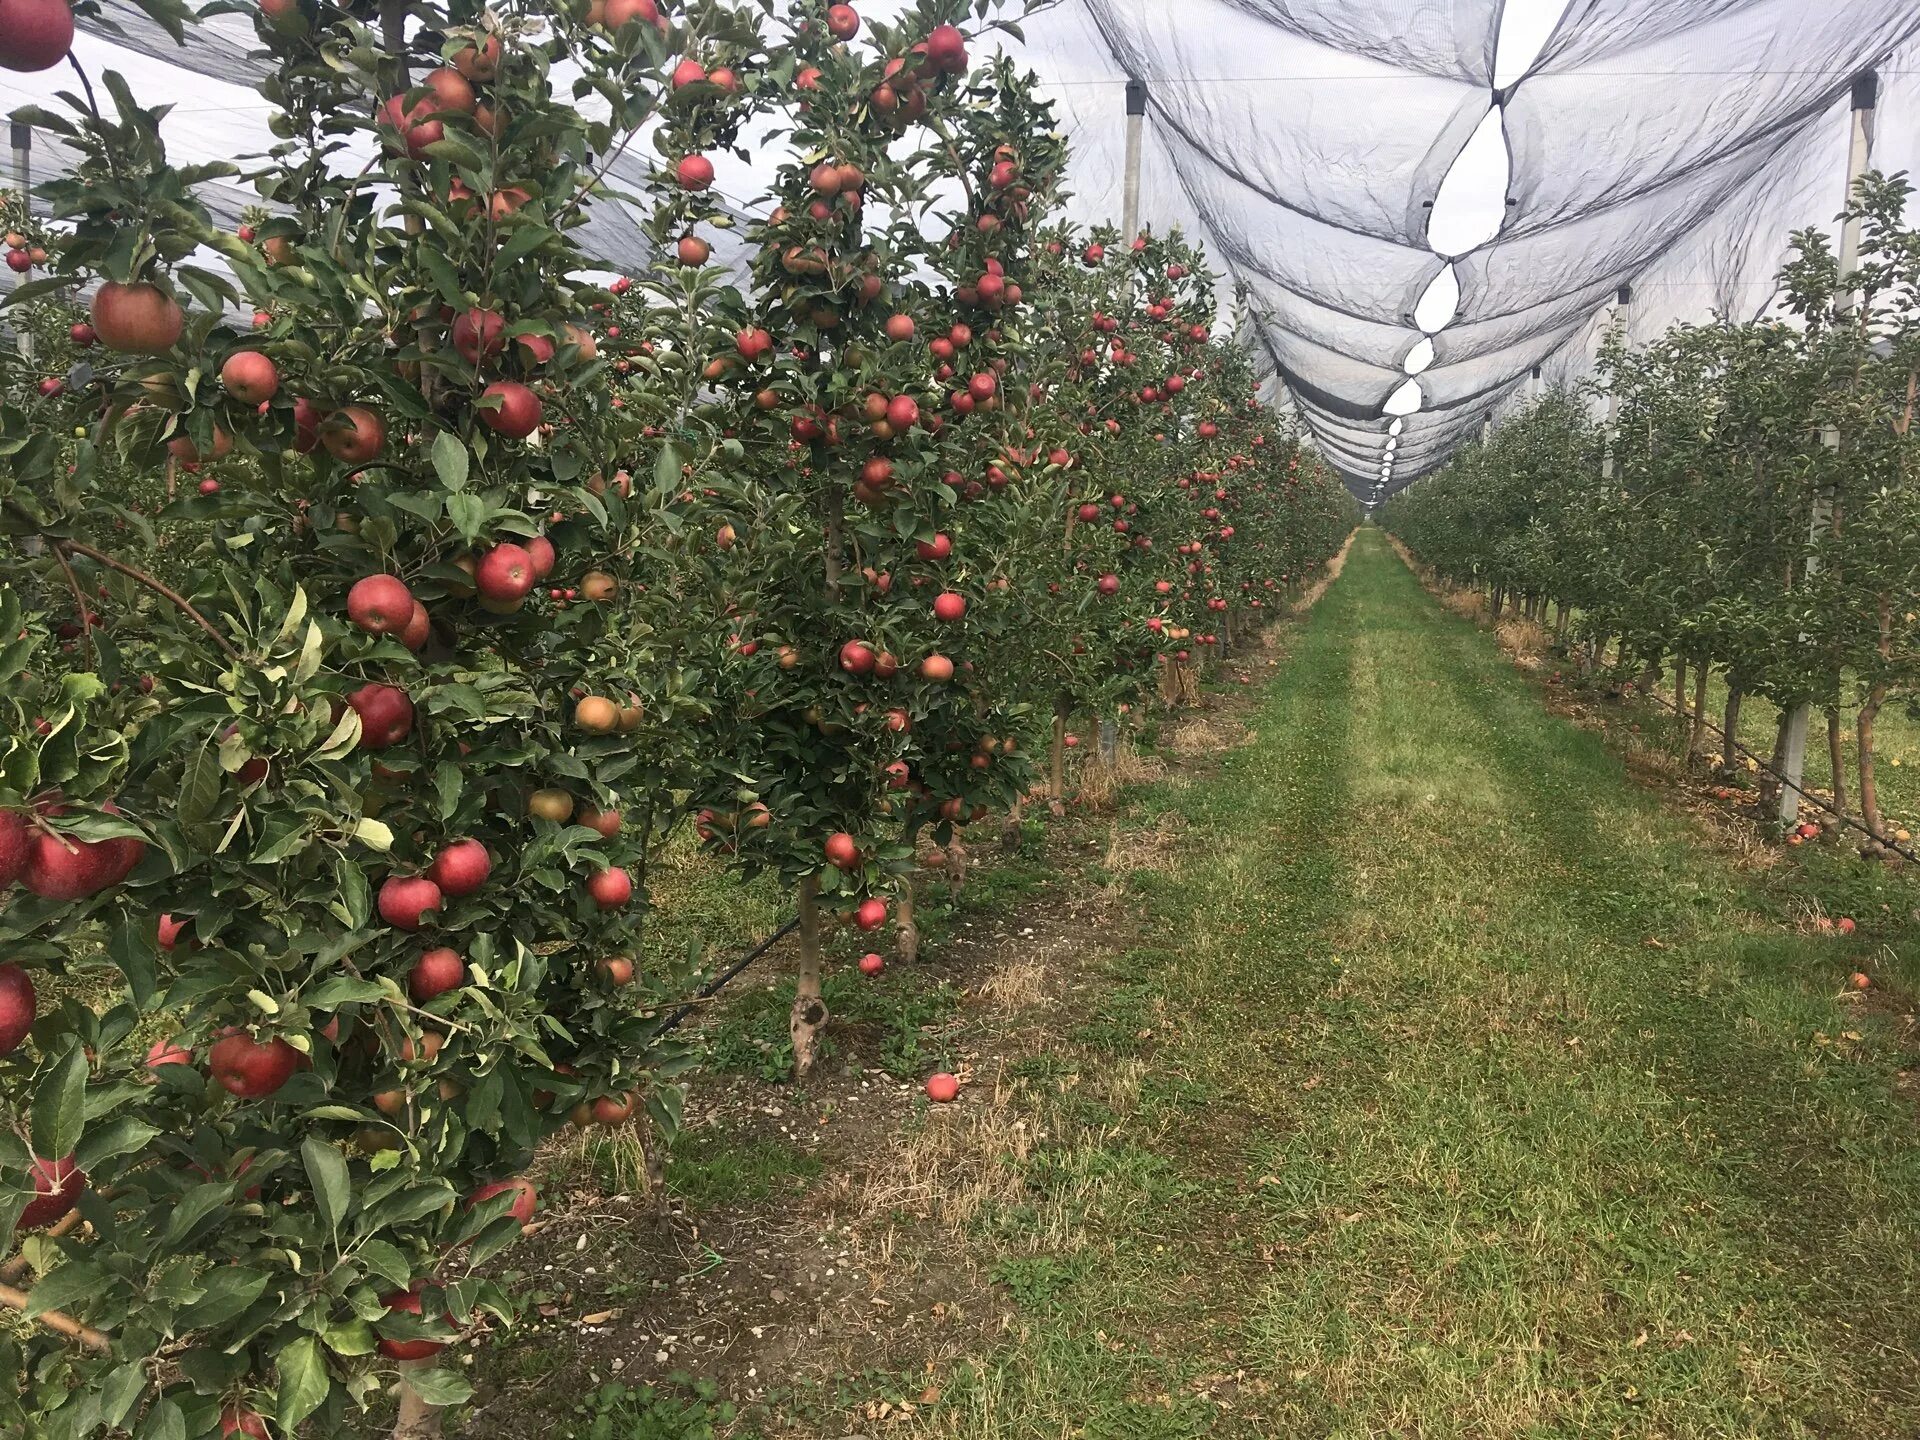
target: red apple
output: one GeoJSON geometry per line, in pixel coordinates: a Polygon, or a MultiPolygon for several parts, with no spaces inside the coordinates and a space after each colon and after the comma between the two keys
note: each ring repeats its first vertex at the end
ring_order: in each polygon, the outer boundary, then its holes
{"type": "Polygon", "coordinates": [[[475,1208],[500,1195],[509,1195],[513,1197],[506,1211],[523,1226],[531,1222],[537,1206],[537,1191],[532,1182],[521,1175],[507,1179],[488,1183],[475,1190],[468,1200],[468,1208],[475,1208]]]}
{"type": "Polygon", "coordinates": [[[384,881],[378,895],[378,912],[385,921],[397,928],[415,932],[421,928],[428,913],[441,910],[443,896],[439,886],[425,876],[391,876],[384,881]]]}
{"type": "Polygon", "coordinates": [[[75,1167],[73,1155],[56,1160],[33,1157],[29,1168],[33,1176],[35,1198],[26,1205],[16,1223],[16,1230],[23,1231],[45,1227],[59,1220],[71,1211],[86,1188],[87,1176],[75,1167]]]}
{"type": "Polygon", "coordinates": [[[475,308],[464,311],[456,317],[451,328],[451,342],[456,352],[470,364],[479,364],[483,359],[499,352],[504,346],[502,336],[505,326],[505,319],[495,312],[475,308]]]}
{"type": "Polygon", "coordinates": [[[376,459],[385,445],[385,422],[371,410],[360,406],[348,406],[334,413],[319,435],[322,445],[334,458],[349,465],[363,466],[376,459]]]}
{"type": "Polygon", "coordinates": [[[954,672],[954,665],[950,658],[937,654],[933,654],[924,658],[919,666],[921,677],[935,683],[946,683],[952,679],[954,672]]]}
{"type": "Polygon", "coordinates": [[[237,1435],[248,1437],[252,1440],[270,1440],[270,1435],[263,1418],[255,1411],[234,1406],[228,1406],[221,1412],[220,1425],[221,1438],[237,1435]]]}
{"type": "Polygon", "coordinates": [[[964,597],[954,592],[943,592],[935,598],[933,608],[936,618],[948,622],[955,622],[964,617],[967,607],[964,597]]]}
{"type": "Polygon", "coordinates": [[[292,1075],[302,1059],[300,1052],[278,1035],[257,1041],[245,1031],[236,1029],[224,1032],[208,1050],[208,1064],[211,1077],[231,1093],[242,1098],[261,1098],[277,1092],[292,1075]]]}
{"type": "Polygon", "coordinates": [[[410,736],[415,710],[408,695],[398,688],[374,682],[366,685],[348,695],[347,703],[360,717],[362,725],[360,748],[371,750],[385,749],[402,742],[410,736]]]}
{"type": "Polygon", "coordinates": [[[860,641],[848,641],[839,650],[839,662],[842,669],[852,675],[863,676],[871,674],[875,667],[875,653],[869,645],[860,641]]]}
{"type": "Polygon", "coordinates": [[[30,976],[17,964],[0,965],[0,1056],[4,1056],[16,1049],[28,1033],[37,1016],[37,994],[30,976]]]}
{"type": "Polygon", "coordinates": [[[715,177],[714,168],[710,160],[700,155],[689,155],[679,161],[675,173],[677,184],[684,190],[691,192],[706,191],[712,184],[715,177]]]}
{"type": "Polygon", "coordinates": [[[852,835],[845,832],[836,832],[824,842],[824,852],[829,863],[844,871],[852,871],[860,865],[860,853],[857,843],[852,835]]]}
{"type": "Polygon", "coordinates": [[[859,969],[862,974],[870,977],[879,975],[884,970],[885,962],[883,955],[870,952],[862,957],[859,963],[859,969]]]}
{"type": "Polygon", "coordinates": [[[869,898],[859,903],[854,914],[854,923],[862,931],[870,932],[880,927],[887,920],[888,908],[884,902],[876,898],[869,898]]]}
{"type": "MultiPolygon", "coordinates": [[[[123,283],[110,281],[102,285],[91,300],[91,322],[101,344],[112,351],[134,354],[163,354],[178,342],[184,328],[184,315],[178,303],[154,285],[145,282],[123,283]]],[[[7,7],[39,0],[0,0],[7,7]]]]}
{"type": "Polygon", "coordinates": [[[537,579],[536,565],[530,552],[518,544],[506,543],[493,547],[480,561],[475,572],[475,587],[485,599],[503,603],[521,600],[531,591],[537,579]]]}
{"type": "Polygon", "coordinates": [[[588,880],[586,889],[600,910],[622,908],[631,899],[633,888],[631,876],[626,870],[616,867],[611,867],[595,873],[588,880]]]}
{"type": "Polygon", "coordinates": [[[397,577],[385,573],[361,577],[349,590],[346,607],[350,621],[368,634],[382,636],[403,632],[411,621],[415,608],[415,600],[405,583],[397,577]]]}
{"type": "Polygon", "coordinates": [[[917,542],[916,551],[920,559],[927,561],[943,560],[949,557],[952,551],[952,542],[950,536],[940,533],[935,535],[931,541],[917,542]]]}
{"type": "Polygon", "coordinates": [[[959,1091],[959,1082],[955,1076],[947,1072],[939,1072],[930,1076],[925,1083],[925,1092],[930,1099],[937,1103],[950,1103],[957,1099],[959,1091]]]}
{"type": "Polygon", "coordinates": [[[539,398],[528,386],[516,381],[497,381],[488,385],[483,392],[483,399],[498,398],[498,407],[479,407],[478,412],[480,420],[494,431],[509,438],[526,438],[540,425],[543,415],[543,407],[539,398]]]}
{"type": "Polygon", "coordinates": [[[271,400],[279,389],[279,374],[272,360],[263,353],[253,350],[241,350],[229,356],[222,366],[220,376],[222,386],[235,400],[248,405],[259,405],[271,400]]]}
{"type": "MultiPolygon", "coordinates": [[[[381,1338],[377,1347],[382,1355],[395,1360],[421,1360],[436,1354],[445,1348],[445,1342],[422,1339],[400,1340],[381,1338]]],[[[390,1293],[379,1298],[391,1313],[404,1313],[417,1316],[422,1314],[423,1306],[420,1292],[426,1282],[416,1282],[409,1290],[390,1293]]]]}
{"type": "Polygon", "coordinates": [[[193,1054],[190,1048],[183,1047],[172,1037],[154,1041],[147,1052],[146,1067],[151,1072],[168,1065],[192,1065],[193,1054]]]}
{"type": "Polygon", "coordinates": [[[75,29],[73,16],[67,0],[0,0],[0,68],[21,72],[33,72],[47,70],[60,63],[71,50],[75,29]]]}
{"type": "Polygon", "coordinates": [[[416,1002],[422,1004],[465,983],[467,966],[458,952],[448,947],[437,947],[423,952],[407,975],[408,992],[416,1002]]]}
{"type": "Polygon", "coordinates": [[[31,829],[25,816],[17,811],[0,810],[0,892],[19,880],[25,869],[30,849],[31,829]]]}
{"type": "Polygon", "coordinates": [[[458,898],[475,893],[486,883],[491,871],[491,858],[484,844],[476,839],[461,839],[443,848],[436,856],[427,874],[446,896],[458,898]]]}

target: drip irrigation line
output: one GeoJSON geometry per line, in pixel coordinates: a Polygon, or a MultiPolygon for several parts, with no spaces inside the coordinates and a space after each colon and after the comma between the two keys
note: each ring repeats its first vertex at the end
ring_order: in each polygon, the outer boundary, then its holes
{"type": "Polygon", "coordinates": [[[649,1039],[658,1040],[679,1026],[700,1002],[711,998],[776,944],[798,928],[799,921],[796,916],[738,960],[700,987],[693,997],[681,1005],[660,1024],[649,1039]]]}
{"type": "Polygon", "coordinates": [[[1776,771],[1769,761],[1761,759],[1718,725],[1702,716],[1694,716],[1655,690],[1641,690],[1641,694],[1652,699],[1689,723],[1696,721],[1718,736],[1738,754],[1752,760],[1758,768],[1813,806],[1835,816],[1846,826],[1857,831],[1878,845],[1912,863],[1920,864],[1920,856],[1896,842],[1876,835],[1862,823],[1830,802],[1776,771]]]}

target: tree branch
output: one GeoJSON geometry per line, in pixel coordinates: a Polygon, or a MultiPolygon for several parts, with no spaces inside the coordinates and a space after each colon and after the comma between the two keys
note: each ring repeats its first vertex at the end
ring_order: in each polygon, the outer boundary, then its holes
{"type": "Polygon", "coordinates": [[[230,660],[239,661],[240,654],[232,645],[186,598],[151,575],[114,557],[77,540],[52,537],[51,542],[57,551],[71,551],[80,553],[134,580],[168,600],[189,617],[209,636],[230,660]]]}
{"type": "MultiPolygon", "coordinates": [[[[109,1353],[111,1348],[110,1338],[103,1332],[89,1327],[61,1311],[46,1311],[35,1317],[43,1325],[80,1342],[85,1347],[98,1353],[109,1353]]],[[[0,1304],[24,1313],[29,1303],[28,1293],[10,1285],[0,1285],[0,1304]]]]}

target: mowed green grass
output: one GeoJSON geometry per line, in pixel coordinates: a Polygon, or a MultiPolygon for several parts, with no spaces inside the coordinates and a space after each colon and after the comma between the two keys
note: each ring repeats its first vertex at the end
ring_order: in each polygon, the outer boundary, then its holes
{"type": "Polygon", "coordinates": [[[1911,937],[1888,925],[1850,938],[1803,936],[1781,926],[1786,879],[1741,876],[1657,796],[1633,785],[1600,738],[1554,719],[1487,636],[1436,606],[1373,530],[1363,530],[1340,580],[1296,633],[1243,746],[1216,778],[1147,795],[1145,821],[1173,809],[1188,821],[1176,858],[1127,880],[1150,914],[1152,943],[1129,952],[1110,978],[1114,1024],[1085,1026],[1031,1069],[1031,1098],[1047,1108],[1048,1140],[1030,1160],[1026,1201],[985,1218],[974,1235],[1022,1314],[1015,1335],[957,1372],[918,1433],[948,1437],[1513,1437],[1910,1437],[1920,1432],[1920,1159],[1896,1026],[1843,990],[1857,967],[1897,980],[1911,937]]]}

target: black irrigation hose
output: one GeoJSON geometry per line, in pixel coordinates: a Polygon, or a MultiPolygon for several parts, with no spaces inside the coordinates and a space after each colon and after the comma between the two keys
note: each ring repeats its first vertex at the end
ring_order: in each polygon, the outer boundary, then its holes
{"type": "Polygon", "coordinates": [[[1741,744],[1737,739],[1703,716],[1693,716],[1662,694],[1653,690],[1641,690],[1641,694],[1663,705],[1679,717],[1691,723],[1696,720],[1729,745],[1734,752],[1753,760],[1756,766],[1815,807],[1835,816],[1844,824],[1886,849],[1913,863],[1920,863],[1920,856],[1893,841],[1874,835],[1870,829],[1831,803],[1789,779],[1741,744]]]}
{"type": "Polygon", "coordinates": [[[776,944],[798,928],[799,922],[797,916],[757,945],[740,959],[702,986],[691,999],[681,1005],[661,1023],[649,1039],[656,1041],[677,1028],[701,1001],[711,998],[776,944]]]}

